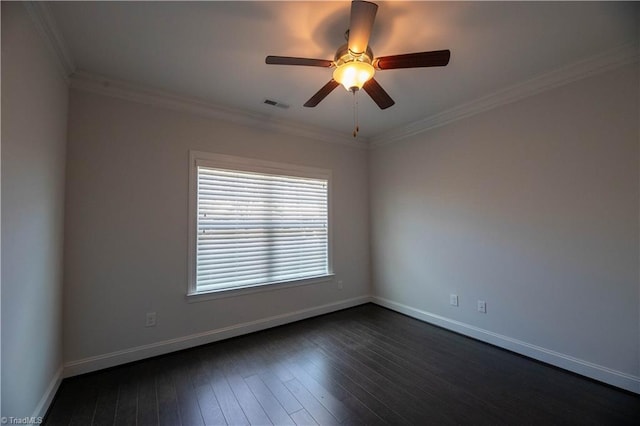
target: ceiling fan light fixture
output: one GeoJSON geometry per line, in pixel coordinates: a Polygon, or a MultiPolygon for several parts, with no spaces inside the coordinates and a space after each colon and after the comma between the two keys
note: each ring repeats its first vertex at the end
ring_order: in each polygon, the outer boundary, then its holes
{"type": "MultiPolygon", "coordinates": [[[[345,35],[347,43],[338,48],[332,61],[325,59],[318,59],[282,56],[267,56],[265,60],[266,64],[304,66],[334,68],[333,77],[305,103],[303,107],[315,107],[341,84],[346,90],[354,94],[354,110],[357,114],[357,99],[356,92],[363,88],[380,109],[386,109],[396,104],[393,100],[373,77],[377,70],[384,70],[446,66],[449,62],[451,52],[447,50],[421,52],[375,57],[369,45],[369,41],[378,7],[374,2],[360,0],[352,0],[349,27],[345,35]]],[[[358,133],[357,116],[356,115],[354,135],[358,133]]]]}
{"type": "Polygon", "coordinates": [[[369,80],[375,75],[375,68],[370,63],[362,61],[354,60],[355,61],[346,62],[339,64],[333,72],[333,79],[344,86],[347,91],[359,90],[369,80]]]}

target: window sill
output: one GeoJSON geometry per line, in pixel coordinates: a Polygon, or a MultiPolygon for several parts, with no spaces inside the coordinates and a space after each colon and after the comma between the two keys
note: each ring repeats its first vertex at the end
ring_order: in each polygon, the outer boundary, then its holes
{"type": "Polygon", "coordinates": [[[260,284],[237,288],[215,290],[203,292],[190,293],[185,296],[188,303],[195,303],[210,300],[232,297],[242,296],[250,294],[301,286],[322,283],[332,281],[335,275],[331,273],[329,274],[290,281],[286,281],[260,284]]]}

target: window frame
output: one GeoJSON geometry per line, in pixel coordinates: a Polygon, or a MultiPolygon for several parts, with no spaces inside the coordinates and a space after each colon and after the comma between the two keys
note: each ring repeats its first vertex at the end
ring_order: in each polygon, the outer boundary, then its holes
{"type": "Polygon", "coordinates": [[[297,165],[201,151],[189,150],[189,162],[188,251],[188,285],[186,298],[190,302],[235,296],[284,288],[319,283],[332,280],[334,275],[332,257],[333,252],[332,207],[332,171],[328,169],[297,165]],[[198,291],[196,279],[197,273],[197,238],[198,166],[212,167],[237,171],[260,173],[296,177],[322,179],[327,179],[327,273],[323,275],[308,277],[228,288],[203,291],[198,291]]]}

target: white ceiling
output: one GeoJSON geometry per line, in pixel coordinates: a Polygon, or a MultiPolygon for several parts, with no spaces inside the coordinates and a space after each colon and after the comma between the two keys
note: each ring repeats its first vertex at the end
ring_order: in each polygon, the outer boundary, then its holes
{"type": "MultiPolygon", "coordinates": [[[[212,104],[351,134],[353,119],[352,95],[339,87],[315,108],[305,108],[301,105],[331,78],[331,70],[323,68],[265,65],[266,54],[332,59],[338,46],[344,43],[344,33],[348,26],[350,2],[57,2],[48,4],[77,69],[202,100],[212,104]],[[289,104],[291,108],[281,109],[263,104],[266,98],[289,104]]],[[[451,60],[448,67],[379,71],[375,77],[397,104],[382,112],[364,92],[359,96],[359,116],[361,135],[367,138],[389,131],[584,59],[638,39],[638,4],[617,2],[380,2],[370,44],[376,56],[444,49],[452,50],[451,60]]]]}

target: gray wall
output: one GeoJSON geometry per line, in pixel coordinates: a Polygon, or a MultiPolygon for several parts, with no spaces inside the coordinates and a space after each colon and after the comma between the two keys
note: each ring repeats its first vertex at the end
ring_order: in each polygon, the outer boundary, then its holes
{"type": "Polygon", "coordinates": [[[502,336],[503,340],[514,339],[536,350],[549,350],[559,358],[623,376],[638,384],[639,368],[639,193],[638,64],[586,79],[418,135],[404,141],[373,149],[370,161],[373,281],[375,295],[448,326],[502,336]],[[487,301],[487,314],[476,312],[477,299],[487,301]],[[459,294],[460,307],[449,305],[449,293],[459,294]]]}
{"type": "Polygon", "coordinates": [[[353,147],[312,141],[268,131],[262,131],[191,114],[153,107],[73,89],[70,93],[66,222],[64,311],[65,315],[65,360],[72,363],[90,357],[234,326],[367,295],[369,291],[367,152],[353,147]],[[189,150],[205,151],[329,169],[333,170],[333,196],[334,268],[336,280],[344,280],[344,288],[339,290],[336,281],[196,303],[187,302],[188,156],[189,150]],[[157,311],[158,326],[145,329],[145,312],[157,311]]]}
{"type": "Polygon", "coordinates": [[[62,364],[62,262],[65,155],[68,91],[51,55],[21,4],[2,2],[2,176],[1,180],[2,232],[2,389],[2,416],[20,417],[34,415],[39,408],[46,408],[47,389],[55,383],[62,364]]]}

